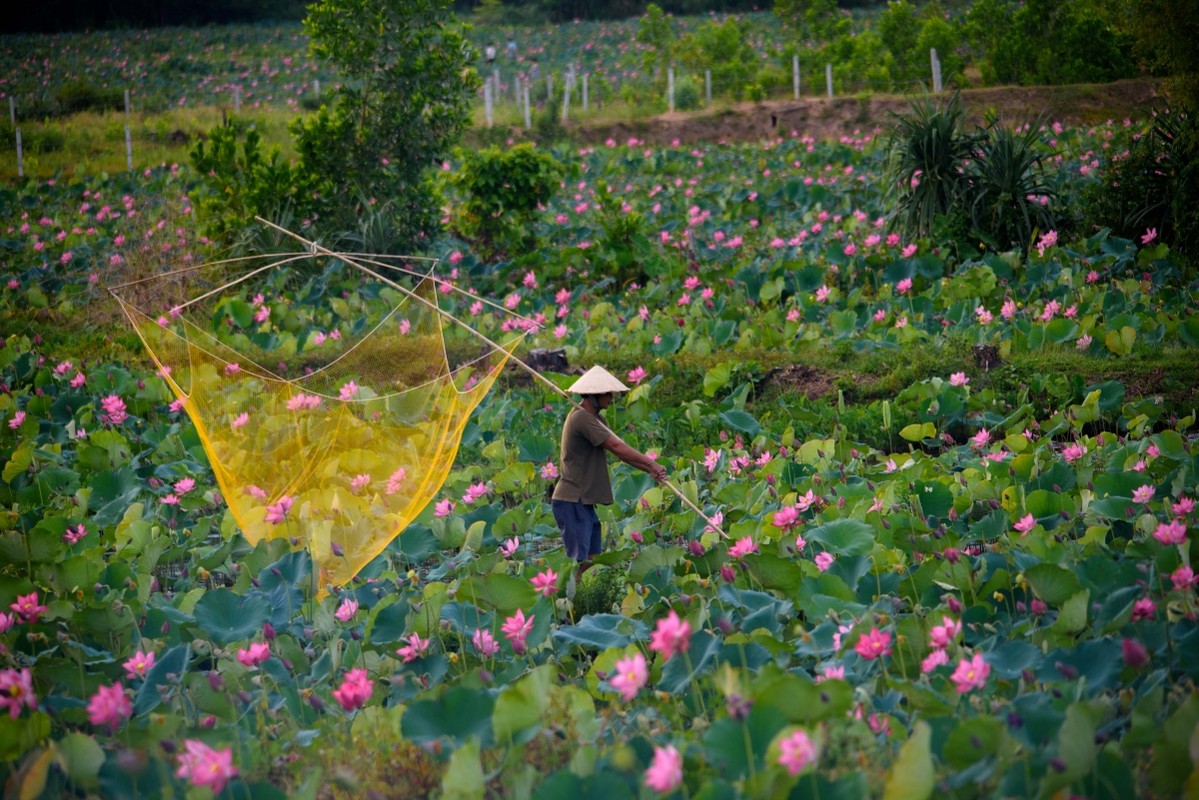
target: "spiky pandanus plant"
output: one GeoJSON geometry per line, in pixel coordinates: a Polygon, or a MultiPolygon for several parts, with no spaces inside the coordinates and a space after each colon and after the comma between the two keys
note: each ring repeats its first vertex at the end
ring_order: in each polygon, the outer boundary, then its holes
{"type": "Polygon", "coordinates": [[[969,186],[966,164],[974,155],[980,143],[980,134],[966,131],[966,110],[956,92],[944,105],[929,95],[911,101],[911,115],[898,115],[889,140],[888,159],[889,194],[893,205],[891,224],[913,237],[931,235],[943,219],[960,212],[969,186]]]}
{"type": "Polygon", "coordinates": [[[1044,126],[1039,122],[1014,129],[1002,126],[992,117],[980,142],[977,154],[971,161],[966,173],[968,209],[971,234],[993,250],[1020,249],[1027,253],[1036,235],[1056,228],[1057,220],[1055,212],[1057,196],[1044,162],[1050,151],[1045,139],[1044,126]]]}

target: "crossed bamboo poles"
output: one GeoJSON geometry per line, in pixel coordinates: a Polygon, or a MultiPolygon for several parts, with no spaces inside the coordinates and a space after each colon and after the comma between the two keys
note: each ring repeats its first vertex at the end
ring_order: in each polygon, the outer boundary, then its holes
{"type": "MultiPolygon", "coordinates": [[[[508,351],[511,359],[534,378],[574,405],[582,405],[576,399],[506,348],[433,302],[381,274],[367,265],[371,263],[418,277],[429,278],[436,283],[450,286],[454,291],[463,292],[463,290],[436,277],[393,265],[384,265],[366,258],[359,259],[360,254],[340,253],[332,250],[261,217],[255,217],[259,222],[294,239],[304,245],[311,255],[323,255],[336,258],[372,277],[426,306],[437,314],[451,321],[495,349],[508,351]]],[[[706,522],[707,527],[727,539],[725,531],[698,506],[692,501],[669,479],[664,478],[659,482],[666,487],[690,510],[706,522]]],[[[494,302],[483,299],[486,304],[498,307],[494,302]]]]}

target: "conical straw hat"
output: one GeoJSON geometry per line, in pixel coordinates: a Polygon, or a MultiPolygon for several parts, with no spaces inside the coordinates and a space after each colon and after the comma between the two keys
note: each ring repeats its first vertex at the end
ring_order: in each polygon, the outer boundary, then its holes
{"type": "Polygon", "coordinates": [[[569,387],[568,392],[583,394],[600,394],[629,391],[629,387],[626,386],[614,376],[601,366],[596,365],[585,373],[569,387]]]}

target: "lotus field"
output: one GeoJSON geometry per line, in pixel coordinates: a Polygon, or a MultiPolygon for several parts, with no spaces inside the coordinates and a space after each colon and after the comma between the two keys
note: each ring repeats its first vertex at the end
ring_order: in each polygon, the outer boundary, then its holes
{"type": "MultiPolygon", "coordinates": [[[[436,500],[348,585],[317,594],[307,551],[283,538],[251,546],[235,527],[195,430],[103,289],[109,284],[214,259],[190,212],[195,176],[184,166],[0,189],[4,338],[0,350],[0,713],[0,762],[13,796],[702,798],[1173,797],[1195,792],[1199,629],[1196,625],[1194,373],[1199,285],[1151,229],[1133,242],[1106,234],[1041,231],[1029,251],[950,259],[945,243],[890,234],[880,145],[870,134],[823,143],[797,133],[757,145],[651,146],[634,140],[557,154],[570,174],[534,226],[539,246],[496,264],[448,235],[434,243],[441,276],[539,321],[523,348],[563,348],[572,367],[603,363],[634,388],[608,414],[615,431],[655,457],[719,531],[642,473],[614,464],[615,505],[602,509],[606,551],[568,598],[569,571],[547,500],[567,403],[511,367],[470,421],[454,467],[436,500]]],[[[381,297],[359,292],[353,270],[329,258],[303,287],[267,281],[212,318],[214,336],[264,347],[319,348],[377,310],[381,297]]],[[[1059,196],[1074,197],[1095,177],[1122,123],[1053,131],[1059,196]]],[[[448,293],[443,306],[492,337],[508,322],[448,293]]],[[[377,491],[387,476],[346,473],[358,491],[377,491]]],[[[448,328],[449,350],[475,347],[470,335],[448,328]]]]}

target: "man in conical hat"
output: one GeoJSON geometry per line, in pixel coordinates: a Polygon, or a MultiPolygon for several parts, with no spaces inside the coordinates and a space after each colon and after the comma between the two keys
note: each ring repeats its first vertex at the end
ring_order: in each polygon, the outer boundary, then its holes
{"type": "MultiPolygon", "coordinates": [[[[607,426],[601,415],[612,403],[614,393],[629,391],[628,387],[598,364],[580,377],[568,390],[582,396],[581,403],[569,412],[562,430],[559,478],[552,496],[552,510],[562,535],[567,554],[579,563],[578,576],[590,567],[592,558],[602,550],[601,525],[595,510],[596,504],[611,504],[614,500],[607,463],[607,452],[612,453],[626,463],[646,472],[659,482],[665,479],[666,471],[663,466],[626,443],[607,426]]],[[[574,586],[572,574],[569,586],[574,586]]]]}

